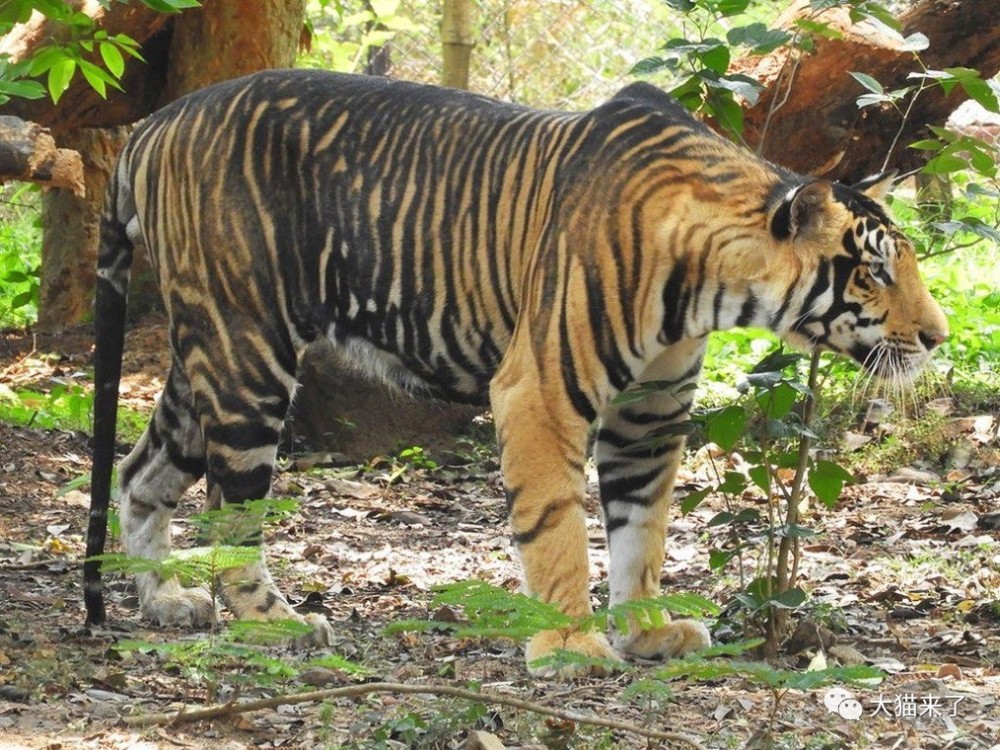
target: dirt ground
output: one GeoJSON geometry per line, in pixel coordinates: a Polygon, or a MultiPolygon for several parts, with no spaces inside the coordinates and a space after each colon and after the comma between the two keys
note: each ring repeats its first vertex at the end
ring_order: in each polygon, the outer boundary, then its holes
{"type": "MultiPolygon", "coordinates": [[[[503,641],[459,639],[445,633],[386,635],[382,628],[404,618],[454,619],[454,612],[429,606],[435,585],[474,577],[515,591],[520,573],[509,539],[496,460],[485,448],[472,449],[465,464],[430,470],[382,460],[360,467],[322,468],[322,457],[300,453],[284,461],[274,494],[297,497],[300,509],[266,534],[273,571],[294,603],[329,616],[340,636],[333,651],[369,670],[361,677],[331,665],[302,667],[297,677],[267,676],[274,664],[230,657],[226,671],[197,656],[180,657],[114,648],[127,639],[156,643],[209,644],[208,633],[151,628],[138,614],[134,590],[124,577],[108,575],[109,626],[96,632],[83,626],[80,567],[89,498],[86,483],[66,492],[66,485],[89,471],[89,439],[81,433],[0,426],[0,749],[152,748],[523,747],[573,748],[674,747],[621,729],[603,729],[488,703],[486,711],[457,698],[385,693],[269,709],[202,722],[132,730],[124,724],[128,718],[218,701],[247,700],[374,681],[478,687],[584,715],[599,716],[645,728],[687,733],[706,748],[764,747],[762,733],[771,718],[778,748],[1000,748],[1000,440],[995,412],[949,417],[945,427],[964,459],[940,465],[905,467],[849,487],[835,511],[811,508],[802,522],[820,532],[806,543],[801,573],[812,600],[801,628],[779,656],[779,666],[802,671],[822,657],[829,664],[861,662],[878,666],[887,676],[881,684],[850,690],[862,714],[827,709],[825,688],[779,696],[740,677],[669,682],[669,692],[641,693],[641,683],[657,666],[633,662],[634,670],[605,678],[545,681],[528,677],[519,645],[503,641]]],[[[0,382],[13,389],[45,390],[87,369],[90,335],[83,329],[47,339],[0,333],[0,382]]],[[[710,574],[709,553],[716,540],[707,523],[724,505],[711,497],[691,514],[673,520],[662,577],[665,591],[694,591],[724,605],[737,588],[733,576],[710,574]]],[[[161,332],[153,324],[129,333],[123,390],[125,404],[146,410],[161,385],[166,363],[161,332]]],[[[606,588],[607,556],[591,482],[590,545],[595,601],[606,588]]],[[[681,493],[703,486],[709,477],[703,454],[690,457],[682,476],[681,493]]],[[[200,489],[195,489],[175,526],[180,546],[191,536],[185,513],[198,507],[200,489]]],[[[293,664],[300,658],[275,647],[268,652],[277,662],[293,664]]]]}

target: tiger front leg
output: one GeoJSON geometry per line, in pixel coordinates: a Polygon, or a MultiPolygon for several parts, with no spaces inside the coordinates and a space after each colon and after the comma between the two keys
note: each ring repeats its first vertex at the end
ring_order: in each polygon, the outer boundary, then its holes
{"type": "MultiPolygon", "coordinates": [[[[671,346],[646,369],[639,381],[657,381],[663,390],[649,393],[639,400],[622,405],[610,404],[602,414],[595,449],[610,555],[610,605],[659,596],[665,541],[676,474],[684,452],[684,432],[675,426],[686,423],[693,397],[692,387],[700,371],[704,342],[686,341],[671,346]]],[[[621,651],[638,657],[661,659],[677,656],[709,646],[711,642],[706,625],[694,620],[669,621],[664,612],[667,622],[663,626],[643,629],[633,620],[626,632],[613,631],[612,642],[621,651]]]]}
{"type": "MultiPolygon", "coordinates": [[[[588,539],[583,504],[585,489],[584,463],[586,452],[588,423],[568,406],[561,408],[556,398],[545,398],[538,382],[508,381],[500,374],[491,386],[491,401],[501,452],[501,461],[512,533],[524,570],[524,590],[529,594],[557,606],[566,614],[578,619],[592,614],[589,593],[588,539]]],[[[570,629],[540,631],[530,639],[525,651],[530,673],[541,676],[569,676],[583,672],[604,672],[603,666],[565,668],[558,671],[550,666],[531,666],[535,662],[560,649],[603,660],[620,660],[603,633],[570,629]]]]}

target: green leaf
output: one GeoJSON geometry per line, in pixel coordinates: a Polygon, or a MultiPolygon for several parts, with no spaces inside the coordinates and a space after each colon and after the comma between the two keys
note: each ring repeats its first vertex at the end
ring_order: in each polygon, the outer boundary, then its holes
{"type": "Polygon", "coordinates": [[[106,86],[107,82],[104,78],[108,75],[94,65],[85,61],[80,61],[80,69],[85,79],[89,84],[102,98],[106,98],[106,86]]]}
{"type": "Polygon", "coordinates": [[[765,494],[769,496],[771,491],[771,483],[770,474],[767,467],[763,465],[757,465],[752,467],[747,471],[755,485],[762,490],[765,494]]]}
{"type": "Polygon", "coordinates": [[[941,154],[931,159],[924,167],[920,170],[928,174],[944,174],[959,171],[966,169],[969,165],[966,160],[951,154],[941,154]]]}
{"type": "Polygon", "coordinates": [[[828,39],[843,39],[843,32],[833,27],[828,23],[815,21],[807,19],[800,19],[795,21],[795,25],[805,31],[811,34],[828,39]]]}
{"type": "Polygon", "coordinates": [[[909,148],[921,150],[935,150],[939,149],[944,145],[941,141],[934,139],[922,139],[909,144],[909,148]]]}
{"type": "Polygon", "coordinates": [[[727,33],[727,41],[734,46],[745,46],[751,48],[751,53],[761,55],[766,54],[786,43],[791,39],[791,34],[781,29],[769,29],[762,23],[757,22],[745,26],[735,27],[727,33]]]}
{"type": "Polygon", "coordinates": [[[838,500],[843,487],[846,482],[853,482],[854,478],[849,472],[834,462],[818,460],[815,465],[809,473],[808,480],[809,486],[820,500],[828,507],[832,507],[838,500]]]}
{"type": "Polygon", "coordinates": [[[790,413],[799,395],[797,390],[786,382],[781,382],[770,389],[756,396],[756,401],[768,419],[782,420],[790,413]]]}
{"type": "Polygon", "coordinates": [[[114,44],[109,42],[101,43],[99,48],[101,56],[107,68],[115,78],[120,78],[124,72],[125,64],[124,58],[118,47],[114,44]]]}
{"type": "Polygon", "coordinates": [[[145,5],[158,12],[171,14],[180,12],[186,9],[196,8],[200,6],[199,0],[141,0],[145,5]]]}
{"type": "Polygon", "coordinates": [[[817,534],[816,530],[797,524],[786,525],[785,524],[775,527],[773,535],[777,538],[797,538],[802,539],[815,537],[817,534]]]}
{"type": "Polygon", "coordinates": [[[796,587],[771,597],[768,603],[771,605],[781,609],[794,609],[799,607],[804,604],[807,598],[805,592],[800,588],[796,587]]]}
{"type": "Polygon", "coordinates": [[[745,409],[739,405],[730,405],[721,409],[707,414],[705,418],[706,434],[709,440],[720,446],[723,450],[728,452],[733,449],[745,430],[747,418],[745,409]]]}
{"type": "Polygon", "coordinates": [[[629,74],[634,75],[646,75],[657,72],[671,66],[673,61],[654,56],[639,61],[629,70],[629,74]]]}
{"type": "Polygon", "coordinates": [[[856,102],[859,109],[881,103],[892,101],[892,98],[884,94],[867,94],[857,97],[856,102]]]}
{"type": "Polygon", "coordinates": [[[680,502],[680,508],[682,515],[687,515],[697,508],[704,499],[711,493],[711,487],[706,487],[701,489],[693,491],[686,495],[680,502]]]}
{"type": "Polygon", "coordinates": [[[785,351],[783,348],[779,347],[766,355],[753,366],[751,373],[758,373],[781,372],[795,365],[803,359],[803,355],[798,353],[785,351]]]}
{"type": "Polygon", "coordinates": [[[90,473],[86,473],[71,480],[64,485],[56,492],[55,497],[60,497],[64,496],[70,492],[89,485],[91,481],[91,477],[90,473]]]}
{"type": "Polygon", "coordinates": [[[0,81],[0,92],[12,96],[28,99],[37,99],[45,96],[45,89],[39,81],[29,80],[9,80],[5,81],[0,81]]]}
{"type": "Polygon", "coordinates": [[[72,58],[68,57],[65,57],[53,63],[48,72],[47,84],[49,92],[53,102],[57,103],[69,85],[76,70],[76,61],[72,58]]]}
{"type": "Polygon", "coordinates": [[[740,107],[730,96],[719,96],[727,92],[737,95],[745,99],[752,105],[757,101],[762,87],[758,81],[742,74],[720,75],[708,69],[698,72],[698,78],[702,80],[707,87],[716,90],[715,95],[710,102],[715,109],[713,113],[719,119],[725,117],[742,122],[742,108],[739,116],[728,113],[729,105],[740,107]]]}
{"type": "Polygon", "coordinates": [[[51,67],[67,58],[67,53],[62,47],[53,45],[44,47],[39,50],[32,56],[28,70],[29,75],[33,76],[37,76],[48,71],[51,67]]]}
{"type": "Polygon", "coordinates": [[[719,0],[718,5],[718,11],[722,17],[727,17],[743,13],[749,6],[750,0],[719,0]]]}
{"type": "Polygon", "coordinates": [[[905,51],[921,51],[928,48],[930,46],[930,42],[927,36],[920,32],[915,32],[903,40],[902,49],[905,51]]]}
{"type": "Polygon", "coordinates": [[[32,304],[36,296],[30,291],[25,291],[15,295],[11,300],[10,307],[15,310],[26,307],[32,304]]]}
{"type": "Polygon", "coordinates": [[[868,74],[856,72],[849,72],[850,75],[861,84],[864,88],[873,93],[878,94],[884,94],[884,88],[878,81],[868,74]]]}
{"type": "Polygon", "coordinates": [[[260,645],[270,645],[289,641],[312,632],[312,626],[306,623],[291,619],[282,620],[235,620],[228,623],[229,635],[233,641],[240,643],[250,643],[260,645]]]}
{"type": "Polygon", "coordinates": [[[699,57],[702,63],[708,68],[720,74],[724,74],[728,68],[730,60],[730,54],[729,50],[726,46],[720,45],[700,54],[699,57]]]}
{"type": "Polygon", "coordinates": [[[746,489],[747,485],[746,477],[741,472],[727,471],[723,481],[716,489],[716,491],[732,495],[739,495],[746,489]]]}
{"type": "Polygon", "coordinates": [[[709,554],[709,564],[710,568],[713,572],[717,573],[724,569],[729,562],[739,553],[739,550],[732,550],[728,551],[718,550],[711,550],[709,554]]]}
{"type": "MultiPolygon", "coordinates": [[[[729,94],[725,96],[712,95],[709,100],[712,113],[728,134],[737,139],[741,137],[744,129],[744,113],[742,108],[729,94]]],[[[728,88],[731,83],[723,77],[716,81],[718,85],[728,88]]]]}

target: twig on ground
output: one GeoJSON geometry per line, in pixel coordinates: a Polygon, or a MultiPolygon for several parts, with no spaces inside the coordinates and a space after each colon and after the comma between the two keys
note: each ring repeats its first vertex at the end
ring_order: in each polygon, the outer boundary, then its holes
{"type": "Polygon", "coordinates": [[[240,703],[230,702],[202,708],[182,707],[179,711],[122,717],[123,724],[132,727],[144,727],[207,720],[282,706],[353,697],[375,693],[421,694],[452,697],[484,703],[503,705],[565,720],[627,732],[649,738],[682,743],[697,750],[706,750],[696,738],[682,733],[659,731],[616,720],[584,715],[552,708],[539,703],[493,692],[484,692],[444,685],[424,685],[378,682],[286,695],[240,703]]]}
{"type": "Polygon", "coordinates": [[[83,561],[76,559],[50,558],[20,563],[16,563],[0,564],[0,571],[17,571],[43,569],[49,566],[59,564],[66,567],[62,567],[57,571],[52,572],[62,573],[69,569],[80,567],[83,561]]]}

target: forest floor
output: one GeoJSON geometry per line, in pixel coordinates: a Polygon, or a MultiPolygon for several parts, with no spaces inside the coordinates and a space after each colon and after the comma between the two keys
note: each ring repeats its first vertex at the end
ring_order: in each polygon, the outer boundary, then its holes
{"type": "MultiPolygon", "coordinates": [[[[825,706],[826,688],[777,696],[744,677],[650,682],[657,665],[635,663],[623,674],[551,682],[528,676],[519,643],[458,638],[446,633],[384,634],[385,625],[408,618],[455,620],[455,611],[430,605],[435,585],[475,578],[515,591],[520,573],[509,538],[496,459],[483,447],[464,464],[430,470],[388,459],[361,467],[322,468],[323,456],[298,455],[283,462],[274,495],[296,497],[300,507],[266,533],[271,569],[292,601],[329,616],[339,635],[333,651],[367,670],[361,677],[332,665],[318,666],[273,646],[262,661],[224,655],[226,638],[201,632],[153,628],[139,616],[134,589],[123,576],[106,576],[109,626],[99,630],[84,628],[80,578],[89,497],[85,483],[67,491],[65,485],[89,471],[89,441],[84,433],[0,425],[0,748],[66,749],[465,747],[603,748],[692,746],[643,738],[625,729],[599,728],[484,701],[485,708],[456,697],[387,692],[272,708],[195,723],[129,729],[127,719],[220,701],[245,700],[374,682],[475,687],[586,716],[597,716],[646,729],[686,733],[706,748],[766,747],[764,733],[771,726],[775,748],[1000,748],[1000,418],[995,405],[979,414],[951,414],[941,421],[951,458],[869,475],[846,489],[834,511],[812,507],[802,521],[819,532],[805,544],[800,574],[811,597],[796,635],[785,643],[776,665],[803,672],[821,649],[827,663],[871,663],[886,674],[879,685],[847,688],[861,704],[861,716],[843,716],[825,706]],[[175,645],[167,654],[115,649],[126,640],[175,645]]],[[[672,521],[663,573],[664,591],[692,591],[723,604],[738,587],[733,574],[712,575],[708,555],[719,540],[707,523],[724,505],[712,496],[693,512],[672,521]]],[[[60,337],[37,338],[0,333],[0,382],[9,388],[48,391],[55,383],[71,381],[88,367],[90,335],[81,329],[60,337]]],[[[165,373],[164,339],[157,328],[139,326],[128,335],[124,403],[148,411],[165,373]]],[[[607,555],[592,481],[588,504],[594,600],[606,591],[607,555]]],[[[703,452],[690,456],[680,480],[682,494],[708,482],[703,452]]],[[[197,507],[203,490],[194,489],[175,526],[180,546],[191,536],[186,512],[197,507]]]]}

